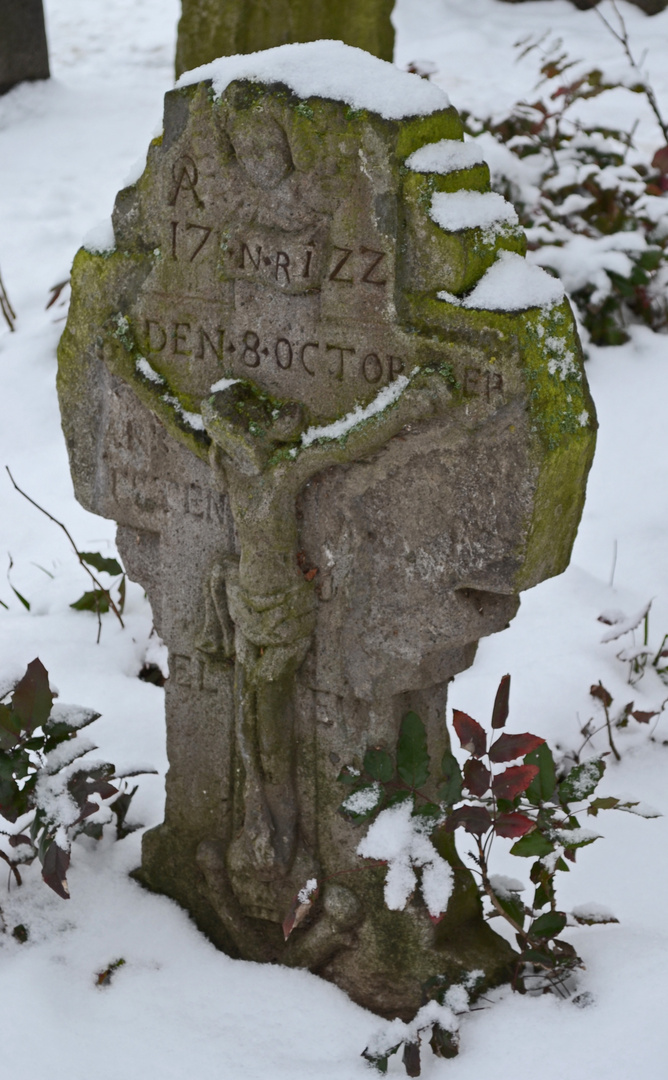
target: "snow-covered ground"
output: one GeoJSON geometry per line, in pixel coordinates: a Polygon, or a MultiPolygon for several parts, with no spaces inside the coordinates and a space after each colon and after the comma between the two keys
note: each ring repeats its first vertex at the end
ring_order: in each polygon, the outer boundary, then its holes
{"type": "MultiPolygon", "coordinates": [[[[43,885],[34,866],[22,889],[0,890],[6,925],[27,925],[28,943],[0,935],[0,1021],[2,1074],[59,1080],[197,1076],[200,1080],[347,1080],[371,1075],[359,1055],[379,1023],[333,987],[308,974],[233,961],[216,951],[175,904],[144,892],[125,875],[139,860],[139,832],[120,842],[77,842],[69,878],[73,898],[65,903],[43,885]],[[96,974],[123,957],[109,987],[96,987],[96,974]]],[[[178,0],[45,0],[53,77],[48,83],[22,86],[0,99],[0,270],[18,316],[16,334],[0,328],[0,459],[34,498],[67,524],[81,548],[113,552],[114,524],[89,515],[74,502],[55,396],[55,351],[64,309],[45,309],[50,287],[65,279],[82,236],[109,214],[115,193],[144,151],[160,119],[162,94],[171,84],[178,0]]],[[[668,691],[652,672],[631,689],[615,643],[603,645],[599,613],[615,607],[631,613],[653,596],[649,640],[658,646],[668,627],[668,461],[664,419],[668,394],[668,340],[639,327],[625,347],[592,350],[587,368],[601,427],[585,512],[569,571],[524,595],[520,612],[509,630],[482,642],[475,665],[453,684],[449,703],[487,720],[500,675],[512,672],[511,731],[535,731],[563,747],[579,746],[579,727],[597,710],[588,688],[601,679],[620,707],[631,699],[643,710],[662,702],[668,691]]],[[[580,986],[595,999],[588,1009],[548,997],[524,999],[503,989],[491,1005],[464,1020],[460,1058],[425,1063],[424,1076],[476,1080],[510,1072],[550,1080],[660,1080],[665,1074],[665,1002],[668,991],[668,939],[664,914],[667,885],[668,817],[650,820],[610,812],[595,821],[605,838],[586,850],[559,884],[563,907],[597,901],[614,910],[620,925],[577,928],[568,934],[587,963],[580,986]]],[[[63,534],[15,492],[4,472],[0,476],[0,561],[13,556],[12,582],[32,605],[27,613],[0,574],[0,675],[18,673],[39,655],[64,700],[94,707],[104,715],[89,731],[105,757],[120,766],[149,762],[165,773],[163,691],[135,678],[146,654],[152,619],[141,589],[130,587],[125,632],[107,615],[99,646],[93,617],[68,607],[88,586],[63,534]]],[[[397,62],[432,59],[454,104],[481,114],[499,111],[532,90],[535,62],[515,63],[514,40],[550,28],[562,35],[571,55],[623,69],[619,48],[592,12],[578,12],[563,0],[514,6],[490,0],[398,0],[397,62]]],[[[623,762],[608,767],[603,792],[636,795],[668,815],[668,720],[662,718],[652,740],[637,724],[618,735],[623,762]]],[[[668,11],[652,19],[621,2],[636,53],[649,49],[647,64],[664,111],[668,113],[668,11]]],[[[640,97],[617,92],[591,105],[618,127],[641,119],[640,140],[648,152],[661,145],[658,129],[640,97]]],[[[131,814],[149,827],[162,819],[162,780],[144,777],[131,814]]],[[[525,866],[507,855],[494,870],[522,877],[525,866]]],[[[390,1073],[402,1074],[401,1062],[392,1058],[390,1073]]]]}

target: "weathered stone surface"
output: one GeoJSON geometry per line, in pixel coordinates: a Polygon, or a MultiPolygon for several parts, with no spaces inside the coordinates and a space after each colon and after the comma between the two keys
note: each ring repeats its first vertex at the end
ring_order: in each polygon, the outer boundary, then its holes
{"type": "Polygon", "coordinates": [[[118,543],[129,573],[146,588],[159,632],[171,651],[166,707],[169,761],[165,822],[144,837],[141,880],[178,900],[219,947],[236,956],[308,967],[346,989],[354,999],[385,1015],[414,1015],[425,979],[482,967],[490,982],[505,977],[510,949],[482,920],[476,889],[447,835],[435,841],[455,870],[456,886],[445,917],[435,928],[418,898],[402,913],[383,906],[383,870],[366,866],[354,851],[361,834],[339,815],[341,766],[360,763],[368,746],[395,747],[400,717],[413,708],[427,724],[432,761],[449,746],[444,720],[447,682],[472,662],[479,637],[503,629],[517,610],[519,591],[565,569],[581,511],[596,426],[569,304],[511,312],[468,310],[457,302],[493,262],[498,249],[524,250],[516,227],[443,232],[427,213],[434,191],[488,190],[488,170],[480,164],[444,175],[415,173],[405,161],[423,143],[463,138],[454,109],[394,121],[323,98],[298,99],[287,87],[246,82],[230,84],[218,98],[207,81],[166,94],[164,133],[151,144],[144,175],[118,195],[114,212],[115,249],[98,255],[82,249],[74,261],[72,306],[59,351],[59,394],[76,495],[87,508],[119,521],[118,543]],[[280,925],[297,890],[314,875],[324,884],[312,919],[284,942],[280,925]],[[342,429],[314,432],[375,403],[376,411],[342,429]]]}
{"type": "Polygon", "coordinates": [[[0,94],[6,92],[21,81],[45,79],[49,78],[49,66],[42,0],[0,0],[0,94]]]}
{"type": "Polygon", "coordinates": [[[320,39],[340,40],[388,61],[393,61],[394,31],[390,19],[395,0],[337,0],[336,4],[328,0],[182,0],[182,15],[179,23],[175,63],[177,76],[221,56],[253,52],[293,42],[308,42],[320,39]]]}

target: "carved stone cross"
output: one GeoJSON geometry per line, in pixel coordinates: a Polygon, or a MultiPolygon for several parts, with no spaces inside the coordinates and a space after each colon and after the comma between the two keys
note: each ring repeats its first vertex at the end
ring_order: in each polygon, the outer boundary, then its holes
{"type": "MultiPolygon", "coordinates": [[[[418,897],[402,913],[383,906],[383,868],[367,864],[355,853],[361,834],[340,816],[342,766],[359,764],[369,746],[395,747],[400,719],[411,708],[425,721],[433,761],[449,746],[444,714],[447,683],[472,662],[479,637],[503,629],[517,610],[519,591],[565,569],[579,519],[596,423],[572,315],[555,282],[523,263],[524,241],[511,208],[489,190],[489,170],[462,140],[461,121],[430,85],[356,52],[369,80],[400,80],[401,109],[344,105],[329,88],[300,97],[273,71],[221,83],[221,67],[166,95],[164,133],[152,142],[142,178],[118,194],[113,217],[115,246],[76,255],[71,312],[59,351],[59,393],[76,494],[85,507],[118,521],[118,544],[129,573],[145,587],[171,660],[166,703],[169,762],[165,823],[145,835],[140,880],[180,901],[217,945],[234,956],[308,967],[344,988],[357,1001],[385,1015],[413,1016],[426,978],[482,968],[490,982],[504,976],[510,950],[483,922],[477,894],[448,834],[435,842],[455,872],[455,888],[443,920],[435,927],[418,897]],[[322,886],[310,919],[285,942],[280,928],[296,892],[313,876],[322,886]]],[[[310,63],[323,42],[289,53],[310,63]]]]}

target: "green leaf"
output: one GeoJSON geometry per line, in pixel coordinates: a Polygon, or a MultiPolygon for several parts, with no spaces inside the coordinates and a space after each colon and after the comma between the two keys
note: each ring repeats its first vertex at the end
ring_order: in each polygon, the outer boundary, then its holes
{"type": "Polygon", "coordinates": [[[437,1023],[434,1023],[432,1031],[432,1036],[430,1042],[431,1048],[435,1056],[445,1058],[454,1058],[459,1053],[459,1036],[457,1032],[450,1032],[437,1023]]]}
{"type": "Polygon", "coordinates": [[[536,919],[531,925],[527,931],[531,939],[547,939],[555,937],[563,930],[566,925],[567,919],[565,914],[557,911],[551,911],[543,914],[536,919]]]}
{"type": "Polygon", "coordinates": [[[48,719],[52,709],[53,699],[49,686],[48,674],[40,660],[36,658],[28,666],[25,674],[15,688],[12,697],[12,709],[19,719],[23,727],[30,735],[36,727],[43,726],[48,719]]]}
{"type": "Polygon", "coordinates": [[[401,1043],[398,1043],[397,1045],[387,1050],[384,1054],[378,1053],[374,1053],[367,1048],[360,1054],[381,1073],[386,1075],[388,1067],[388,1060],[390,1056],[394,1054],[399,1050],[401,1043]]]}
{"type": "Polygon", "coordinates": [[[495,894],[498,902],[503,909],[520,928],[523,928],[526,915],[524,908],[520,901],[511,899],[507,897],[502,897],[495,894]]]}
{"type": "Polygon", "coordinates": [[[350,765],[345,765],[337,777],[337,781],[342,783],[348,787],[358,785],[361,781],[361,773],[359,769],[357,769],[350,765]]]}
{"type": "Polygon", "coordinates": [[[384,783],[392,780],[394,773],[394,765],[390,754],[385,750],[378,748],[370,748],[365,754],[363,766],[365,772],[374,780],[384,783]]]}
{"type": "Polygon", "coordinates": [[[15,715],[10,707],[0,703],[0,750],[6,751],[10,749],[18,743],[21,729],[21,724],[19,718],[15,715]]]}
{"type": "Polygon", "coordinates": [[[405,715],[401,725],[397,749],[397,769],[400,777],[410,788],[415,789],[422,787],[426,782],[429,776],[429,765],[430,761],[428,752],[425,727],[419,716],[415,712],[410,712],[405,715]]]}
{"type": "Polygon", "coordinates": [[[105,572],[113,576],[116,576],[124,573],[123,569],[115,558],[107,558],[96,552],[79,552],[80,559],[86,564],[101,572],[105,572]]]}
{"type": "Polygon", "coordinates": [[[0,815],[13,824],[24,811],[24,805],[25,799],[21,797],[23,794],[16,783],[13,779],[0,779],[0,815]]]}
{"type": "Polygon", "coordinates": [[[550,853],[554,850],[554,844],[545,837],[541,832],[537,829],[520,838],[510,849],[511,854],[523,857],[528,857],[535,856],[542,857],[550,853]]]}
{"type": "Polygon", "coordinates": [[[526,963],[532,963],[551,970],[554,966],[554,960],[549,953],[540,951],[535,949],[525,949],[520,956],[520,961],[526,963]]]}
{"type": "Polygon", "coordinates": [[[121,615],[124,613],[126,598],[126,576],[124,572],[123,575],[118,586],[118,608],[121,615]]]}
{"type": "Polygon", "coordinates": [[[400,789],[393,792],[385,799],[384,807],[389,808],[403,802],[414,799],[411,792],[405,789],[400,789]]]}
{"type": "Polygon", "coordinates": [[[346,797],[340,807],[341,812],[355,824],[363,822],[378,810],[384,799],[384,791],[377,782],[372,784],[363,784],[346,797]]]}
{"type": "Polygon", "coordinates": [[[71,608],[81,611],[91,611],[102,614],[109,612],[109,599],[108,594],[104,591],[96,588],[95,590],[87,591],[76,601],[70,604],[71,608]]]}
{"type": "Polygon", "coordinates": [[[437,804],[428,802],[422,804],[414,810],[413,817],[423,818],[437,822],[442,818],[442,808],[437,804]]]}
{"type": "Polygon", "coordinates": [[[548,744],[544,743],[524,757],[525,764],[537,766],[539,771],[526,790],[527,797],[532,804],[539,805],[543,802],[550,801],[553,797],[556,785],[556,775],[554,759],[548,744]]]}
{"type": "Polygon", "coordinates": [[[438,791],[438,796],[447,806],[451,806],[462,799],[462,775],[458,762],[452,753],[449,750],[444,753],[441,766],[443,782],[438,791]]]}
{"type": "Polygon", "coordinates": [[[538,884],[534,894],[533,905],[534,910],[539,910],[544,907],[554,899],[554,889],[548,888],[547,883],[538,884]]]}
{"type": "Polygon", "coordinates": [[[9,581],[10,587],[16,596],[27,611],[31,611],[31,606],[29,601],[17,590],[11,582],[9,581]]]}
{"type": "Polygon", "coordinates": [[[590,797],[594,792],[605,770],[605,762],[600,759],[593,759],[575,766],[560,784],[558,790],[558,796],[561,803],[580,802],[590,797]]]}
{"type": "Polygon", "coordinates": [[[593,800],[587,810],[588,815],[597,816],[599,810],[616,808],[619,803],[619,799],[612,796],[606,797],[599,797],[593,800]]]}

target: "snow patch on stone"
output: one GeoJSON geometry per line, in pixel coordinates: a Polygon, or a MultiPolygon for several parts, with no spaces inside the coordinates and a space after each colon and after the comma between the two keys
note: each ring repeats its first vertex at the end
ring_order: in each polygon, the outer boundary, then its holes
{"type": "Polygon", "coordinates": [[[485,163],[480,148],[473,142],[461,142],[449,139],[443,139],[436,142],[426,144],[415,151],[407,158],[405,164],[407,168],[418,173],[433,173],[444,175],[463,169],[468,169],[485,163]]]}
{"type": "Polygon", "coordinates": [[[210,386],[210,392],[213,394],[223,391],[232,385],[240,381],[239,379],[233,378],[225,377],[210,386]]]}
{"type": "MultiPolygon", "coordinates": [[[[464,298],[457,298],[443,290],[437,293],[438,298],[470,309],[512,311],[519,311],[534,307],[548,308],[561,302],[564,296],[564,289],[562,283],[538,267],[529,263],[517,253],[501,251],[492,267],[486,272],[468,296],[464,298]]],[[[554,372],[564,370],[563,378],[571,371],[571,362],[576,370],[573,359],[568,360],[565,356],[554,358],[554,372]]]]}
{"type": "Polygon", "coordinates": [[[82,246],[89,252],[93,254],[107,254],[115,250],[116,244],[112,223],[109,217],[92,228],[84,237],[82,246]]]}
{"type": "Polygon", "coordinates": [[[464,229],[479,228],[490,238],[502,231],[505,226],[518,226],[519,220],[515,208],[499,194],[494,192],[481,192],[464,190],[450,193],[434,192],[429,213],[432,220],[447,232],[456,232],[464,229]]]}
{"type": "Polygon", "coordinates": [[[136,361],[135,367],[140,374],[149,381],[156,385],[165,385],[165,379],[157,372],[153,368],[147,360],[143,357],[139,357],[136,361]]]}
{"type": "Polygon", "coordinates": [[[266,84],[283,83],[301,98],[317,97],[343,102],[356,109],[372,111],[387,119],[400,119],[411,116],[425,115],[449,107],[449,99],[442,89],[416,75],[401,71],[392,64],[377,58],[360,49],[346,45],[342,41],[321,40],[312,42],[288,44],[256,53],[219,58],[182,75],[176,83],[176,89],[211,79],[215,95],[219,98],[233,80],[245,80],[266,84]]]}
{"type": "Polygon", "coordinates": [[[312,426],[301,437],[302,446],[306,447],[318,440],[332,440],[342,437],[359,424],[383,411],[389,406],[397,401],[409,383],[410,377],[400,376],[382,389],[369,405],[364,407],[357,405],[354,410],[342,418],[328,425],[318,427],[312,426]]]}

